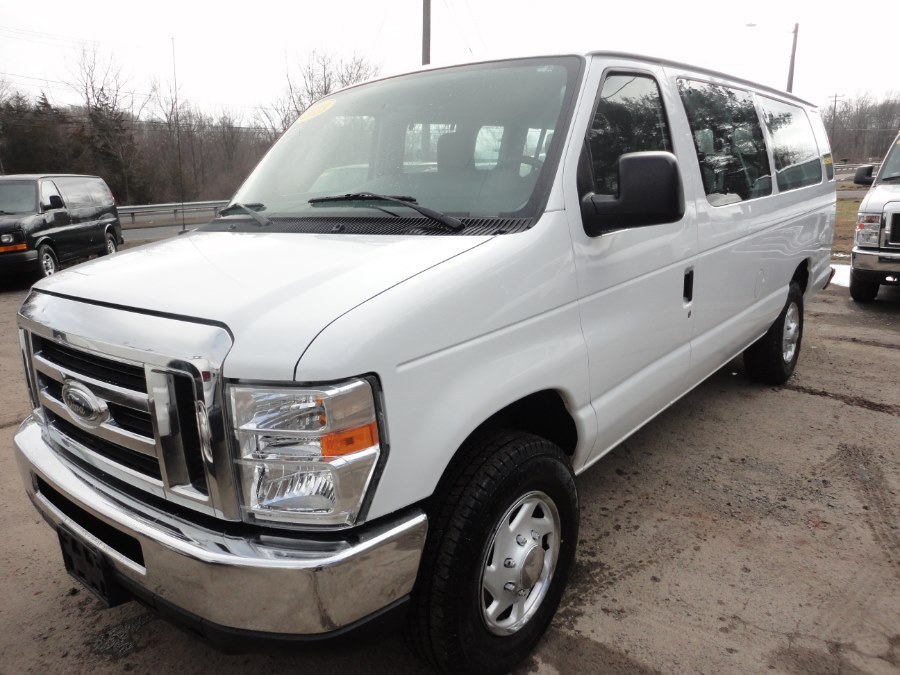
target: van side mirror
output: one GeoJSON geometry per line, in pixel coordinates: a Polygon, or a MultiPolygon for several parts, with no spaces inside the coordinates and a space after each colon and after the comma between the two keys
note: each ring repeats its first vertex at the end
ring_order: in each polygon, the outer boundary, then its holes
{"type": "Polygon", "coordinates": [[[875,182],[872,174],[874,169],[873,165],[864,165],[857,168],[854,177],[854,184],[870,186],[875,182]]]}
{"type": "Polygon", "coordinates": [[[686,211],[682,182],[676,157],[670,152],[648,151],[623,154],[618,158],[618,174],[619,194],[615,196],[587,193],[581,200],[582,219],[585,231],[590,236],[597,236],[608,230],[671,223],[680,220],[686,211]]]}
{"type": "Polygon", "coordinates": [[[58,195],[49,195],[49,205],[47,205],[48,210],[60,209],[64,207],[61,197],[58,195]]]}

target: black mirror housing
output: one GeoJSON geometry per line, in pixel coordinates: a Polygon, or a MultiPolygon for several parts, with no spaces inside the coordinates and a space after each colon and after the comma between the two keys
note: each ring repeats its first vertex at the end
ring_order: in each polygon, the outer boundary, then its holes
{"type": "Polygon", "coordinates": [[[874,183],[874,179],[872,175],[874,167],[873,165],[864,165],[857,168],[854,177],[854,184],[870,186],[874,183]]]}
{"type": "Polygon", "coordinates": [[[52,210],[64,208],[63,201],[59,195],[51,195],[49,198],[49,209],[52,210]]]}
{"type": "Polygon", "coordinates": [[[684,192],[677,159],[671,152],[649,151],[623,154],[618,160],[619,193],[616,197],[591,193],[586,194],[581,200],[583,225],[588,236],[597,236],[608,230],[670,223],[679,221],[685,213],[684,192]]]}

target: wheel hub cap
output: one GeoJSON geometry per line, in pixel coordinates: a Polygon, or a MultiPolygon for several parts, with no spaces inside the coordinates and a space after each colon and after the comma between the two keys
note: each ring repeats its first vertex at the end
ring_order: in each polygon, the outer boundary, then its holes
{"type": "Polygon", "coordinates": [[[785,314],[782,345],[783,349],[783,359],[785,363],[789,363],[793,360],[799,340],[800,334],[800,324],[799,309],[796,303],[791,302],[785,314]]]}
{"type": "Polygon", "coordinates": [[[561,523],[559,513],[552,499],[542,492],[530,492],[516,500],[497,523],[483,558],[479,596],[484,624],[491,633],[502,636],[516,633],[534,616],[547,594],[559,558],[561,535],[561,523]]]}

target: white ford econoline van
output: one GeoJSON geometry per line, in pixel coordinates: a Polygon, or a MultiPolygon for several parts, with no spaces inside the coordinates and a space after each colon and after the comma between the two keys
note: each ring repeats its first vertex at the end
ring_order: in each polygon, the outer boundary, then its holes
{"type": "Polygon", "coordinates": [[[900,135],[897,135],[889,148],[877,176],[873,178],[873,165],[865,165],[858,168],[854,180],[858,184],[872,186],[860,205],[857,220],[857,226],[851,260],[850,293],[856,302],[869,302],[875,299],[882,284],[900,284],[900,135]]]}
{"type": "Polygon", "coordinates": [[[573,477],[742,351],[750,376],[776,385],[790,378],[801,348],[804,300],[828,283],[836,201],[827,138],[815,107],[784,93],[694,67],[615,52],[491,62],[419,72],[349,88],[313,105],[268,153],[219,218],[191,234],[75,268],[38,283],[20,310],[20,335],[34,412],[15,435],[18,463],[32,502],[59,533],[66,569],[110,603],[136,597],[211,640],[332,636],[396,610],[406,611],[411,641],[428,662],[447,671],[501,672],[532,649],[554,614],[575,554],[580,510],[573,477]]]}

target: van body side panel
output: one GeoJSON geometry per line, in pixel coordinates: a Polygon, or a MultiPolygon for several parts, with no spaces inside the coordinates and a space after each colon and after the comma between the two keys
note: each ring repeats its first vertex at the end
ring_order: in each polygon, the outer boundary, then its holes
{"type": "MultiPolygon", "coordinates": [[[[783,307],[790,281],[797,267],[806,260],[810,267],[808,293],[821,286],[828,274],[835,207],[834,184],[825,178],[819,184],[779,193],[773,184],[772,194],[730,204],[712,205],[704,192],[696,150],[678,156],[683,176],[688,176],[697,188],[694,192],[699,246],[694,282],[695,312],[690,379],[696,384],[764,334],[783,307]]],[[[735,85],[728,80],[669,68],[668,73],[671,90],[676,92],[679,78],[695,79],[752,93],[746,86],[735,85]]],[[[762,128],[771,160],[771,142],[764,123],[762,128]]],[[[809,118],[813,124],[820,123],[817,115],[809,118]]]]}
{"type": "Polygon", "coordinates": [[[571,241],[564,212],[547,212],[535,226],[524,233],[500,236],[421,273],[362,304],[331,324],[312,342],[297,366],[296,381],[332,380],[367,372],[377,372],[383,388],[389,440],[388,459],[367,518],[376,518],[428,497],[461,444],[479,425],[496,412],[531,393],[549,389],[559,393],[576,424],[578,440],[573,463],[582,464],[593,443],[596,422],[588,392],[587,359],[577,305],[571,241]]]}
{"type": "MultiPolygon", "coordinates": [[[[598,434],[590,461],[678,397],[687,386],[692,321],[690,304],[684,297],[685,275],[692,267],[697,248],[692,201],[687,199],[687,212],[681,221],[669,224],[618,230],[591,237],[586,234],[582,223],[576,179],[581,142],[593,116],[594,98],[586,95],[573,127],[573,138],[564,165],[566,207],[574,246],[579,299],[579,309],[590,361],[590,393],[598,418],[598,434]]],[[[621,69],[635,69],[654,76],[659,84],[677,156],[692,148],[674,121],[678,117],[661,68],[639,62],[594,58],[588,74],[588,88],[597,92],[605,72],[621,69]]]]}

